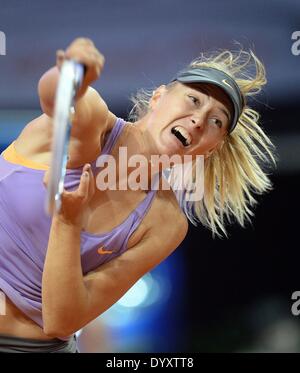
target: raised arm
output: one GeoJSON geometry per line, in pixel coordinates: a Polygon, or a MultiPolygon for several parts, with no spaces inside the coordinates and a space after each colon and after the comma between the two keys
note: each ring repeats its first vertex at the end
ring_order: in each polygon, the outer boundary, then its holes
{"type": "Polygon", "coordinates": [[[48,164],[51,147],[51,141],[53,133],[53,122],[52,120],[56,90],[62,62],[66,58],[74,59],[86,65],[87,70],[83,84],[78,94],[75,106],[75,114],[72,121],[71,136],[69,147],[69,157],[68,168],[74,168],[79,167],[88,162],[92,162],[98,156],[102,140],[115,121],[115,116],[109,111],[107,106],[96,90],[88,86],[100,76],[104,63],[104,58],[89,39],[84,39],[80,38],[75,40],[65,51],[58,51],[57,56],[57,64],[43,75],[40,80],[38,86],[38,90],[41,106],[44,113],[27,124],[18,137],[15,142],[16,150],[25,157],[41,163],[48,164]]]}
{"type": "Polygon", "coordinates": [[[61,50],[57,51],[56,66],[47,71],[41,78],[38,84],[38,91],[41,107],[44,113],[49,117],[53,116],[55,97],[61,66],[65,59],[73,59],[85,65],[86,67],[86,73],[81,87],[76,97],[75,114],[73,121],[72,136],[82,140],[86,137],[94,137],[100,133],[103,128],[100,128],[106,125],[109,111],[106,104],[97,91],[89,85],[98,79],[103,69],[104,63],[104,57],[96,48],[90,39],[80,38],[73,41],[65,51],[61,50]]]}

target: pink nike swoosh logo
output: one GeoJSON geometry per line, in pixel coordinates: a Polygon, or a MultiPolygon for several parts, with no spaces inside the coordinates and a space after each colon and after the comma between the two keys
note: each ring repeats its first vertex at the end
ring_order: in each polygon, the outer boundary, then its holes
{"type": "Polygon", "coordinates": [[[98,251],[97,249],[98,254],[102,255],[105,254],[110,254],[114,252],[109,250],[104,250],[104,246],[102,246],[98,248],[98,251]]]}

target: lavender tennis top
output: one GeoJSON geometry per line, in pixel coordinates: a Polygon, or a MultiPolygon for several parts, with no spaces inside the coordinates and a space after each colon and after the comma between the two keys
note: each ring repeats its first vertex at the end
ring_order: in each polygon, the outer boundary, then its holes
{"type": "MultiPolygon", "coordinates": [[[[51,224],[51,219],[45,211],[46,188],[43,183],[43,176],[48,167],[26,159],[17,153],[13,142],[0,156],[0,288],[20,310],[43,328],[41,290],[43,269],[51,224]]],[[[144,199],[130,215],[119,225],[110,231],[99,235],[81,231],[81,262],[83,275],[92,270],[120,255],[127,249],[127,243],[130,236],[137,228],[148,210],[155,195],[156,190],[150,190],[144,199]],[[97,249],[103,245],[111,253],[99,254],[97,249]]],[[[107,137],[101,154],[109,154],[124,127],[125,123],[123,119],[117,118],[115,125],[107,137]]],[[[82,167],[74,169],[67,169],[65,180],[65,189],[70,191],[78,187],[82,171],[82,167]]],[[[96,169],[96,160],[90,164],[94,173],[96,169]]],[[[68,339],[69,335],[61,339],[68,339]]]]}

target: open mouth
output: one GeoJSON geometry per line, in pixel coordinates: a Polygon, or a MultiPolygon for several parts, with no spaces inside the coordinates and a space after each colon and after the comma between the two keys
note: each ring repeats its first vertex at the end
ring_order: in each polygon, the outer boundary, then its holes
{"type": "Polygon", "coordinates": [[[176,136],[179,141],[186,147],[190,145],[192,141],[192,139],[188,132],[182,127],[178,126],[171,128],[171,133],[175,136],[176,136]]]}

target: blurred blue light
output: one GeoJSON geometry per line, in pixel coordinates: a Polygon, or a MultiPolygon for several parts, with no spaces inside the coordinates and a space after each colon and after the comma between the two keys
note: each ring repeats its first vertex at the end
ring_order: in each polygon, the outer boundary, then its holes
{"type": "Polygon", "coordinates": [[[145,300],[149,294],[149,281],[147,281],[146,276],[142,278],[133,286],[127,292],[117,303],[119,306],[128,307],[136,307],[142,305],[145,300]]]}

